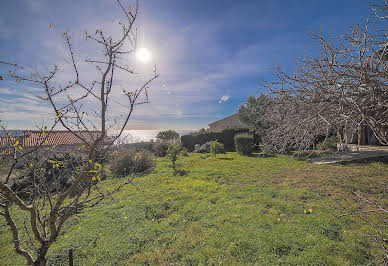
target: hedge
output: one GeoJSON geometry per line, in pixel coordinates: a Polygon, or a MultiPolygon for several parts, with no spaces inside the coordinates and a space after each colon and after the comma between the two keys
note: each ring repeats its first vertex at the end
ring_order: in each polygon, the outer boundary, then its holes
{"type": "Polygon", "coordinates": [[[242,155],[250,155],[252,151],[252,147],[253,141],[254,139],[252,135],[245,133],[241,133],[243,134],[236,134],[234,137],[235,147],[237,152],[242,155]]]}
{"type": "Polygon", "coordinates": [[[239,133],[248,133],[249,129],[242,128],[238,129],[226,129],[221,132],[208,132],[202,133],[198,132],[187,135],[181,136],[181,140],[182,146],[192,153],[196,144],[202,145],[208,142],[213,141],[217,141],[223,144],[225,152],[235,151],[234,136],[239,133]]]}

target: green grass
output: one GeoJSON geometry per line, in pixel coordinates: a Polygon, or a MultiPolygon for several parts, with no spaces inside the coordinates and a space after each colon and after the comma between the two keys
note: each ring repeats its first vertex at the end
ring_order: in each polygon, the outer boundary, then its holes
{"type": "MultiPolygon", "coordinates": [[[[69,220],[50,252],[49,257],[54,265],[65,265],[69,248],[75,248],[75,265],[177,264],[187,265],[210,264],[260,264],[264,265],[281,264],[305,265],[309,264],[352,265],[367,264],[382,254],[380,246],[364,235],[372,231],[362,220],[350,216],[339,219],[332,218],[345,211],[340,206],[350,210],[358,207],[351,190],[359,190],[376,197],[388,181],[388,164],[374,162],[365,164],[333,165],[316,165],[286,156],[263,158],[238,156],[235,152],[216,157],[196,154],[178,159],[182,175],[173,175],[166,159],[158,159],[156,170],[152,173],[136,179],[133,185],[129,185],[117,195],[118,202],[87,210],[69,220]],[[305,209],[313,209],[311,214],[304,214],[305,209]]],[[[6,227],[0,227],[0,265],[24,265],[24,260],[13,252],[11,236],[6,227]]],[[[103,182],[103,186],[112,187],[118,183],[119,179],[110,178],[103,182]]],[[[376,215],[373,219],[377,223],[386,224],[388,217],[376,215]]],[[[0,224],[5,224],[4,219],[0,217],[0,224]]]]}

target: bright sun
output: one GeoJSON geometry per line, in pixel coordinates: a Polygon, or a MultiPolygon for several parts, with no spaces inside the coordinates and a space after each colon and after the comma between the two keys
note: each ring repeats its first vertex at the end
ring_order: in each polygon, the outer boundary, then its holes
{"type": "Polygon", "coordinates": [[[141,48],[137,50],[136,55],[139,61],[143,62],[144,63],[148,62],[150,60],[151,56],[151,55],[150,51],[146,48],[141,48]]]}

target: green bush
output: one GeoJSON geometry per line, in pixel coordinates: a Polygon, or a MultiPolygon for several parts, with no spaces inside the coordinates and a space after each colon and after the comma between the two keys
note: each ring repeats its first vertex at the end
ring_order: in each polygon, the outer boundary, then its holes
{"type": "Polygon", "coordinates": [[[186,148],[189,151],[193,151],[198,143],[200,146],[205,144],[205,143],[213,141],[217,141],[223,144],[225,151],[235,151],[234,140],[234,136],[239,133],[247,133],[249,129],[240,128],[242,129],[226,129],[221,132],[209,132],[204,130],[186,135],[182,135],[181,140],[182,146],[186,148]]]}
{"type": "Polygon", "coordinates": [[[183,156],[187,157],[189,154],[189,153],[186,148],[183,148],[180,153],[181,156],[183,156]]]}
{"type": "Polygon", "coordinates": [[[117,176],[124,176],[132,174],[141,173],[145,172],[156,166],[155,160],[153,156],[150,152],[145,150],[138,152],[134,149],[127,149],[121,152],[117,152],[112,156],[111,167],[111,171],[117,176]]]}
{"type": "Polygon", "coordinates": [[[338,139],[335,135],[328,138],[327,138],[326,142],[323,141],[317,145],[317,149],[320,150],[326,150],[333,151],[337,151],[337,147],[338,139]]]}
{"type": "Polygon", "coordinates": [[[196,144],[194,149],[193,152],[194,153],[210,153],[210,146],[211,142],[206,142],[208,143],[202,144],[204,145],[196,144]]]}
{"type": "Polygon", "coordinates": [[[154,145],[154,151],[155,155],[159,157],[163,157],[167,155],[167,151],[169,144],[164,142],[156,142],[154,145]]]}
{"type": "Polygon", "coordinates": [[[216,141],[212,141],[214,142],[211,142],[210,147],[210,153],[212,153],[215,158],[217,154],[224,153],[224,145],[216,141]]]}
{"type": "Polygon", "coordinates": [[[137,151],[139,152],[140,151],[146,150],[152,153],[154,152],[154,144],[156,143],[150,142],[136,142],[138,143],[134,143],[126,144],[128,147],[133,148],[137,151]]]}
{"type": "Polygon", "coordinates": [[[250,155],[252,151],[253,137],[252,135],[248,134],[238,134],[234,136],[235,147],[237,152],[240,154],[245,155],[250,155]]]}
{"type": "Polygon", "coordinates": [[[172,140],[179,139],[179,133],[173,130],[164,130],[166,131],[161,131],[157,133],[156,139],[163,141],[167,141],[172,140]]]}
{"type": "Polygon", "coordinates": [[[172,145],[172,144],[168,146],[167,155],[167,156],[170,160],[172,164],[171,166],[174,172],[174,175],[177,172],[176,167],[176,162],[179,156],[181,150],[181,146],[177,145],[172,145]]]}
{"type": "MultiPolygon", "coordinates": [[[[11,180],[11,188],[22,198],[28,198],[30,193],[31,193],[41,186],[48,187],[51,193],[60,193],[68,188],[78,175],[78,169],[87,162],[87,157],[82,153],[77,153],[75,154],[70,152],[56,153],[52,153],[49,151],[37,151],[30,154],[24,158],[26,160],[20,160],[21,165],[20,172],[16,179],[11,180]]],[[[105,174],[102,168],[98,172],[99,178],[104,179],[105,174]]]]}

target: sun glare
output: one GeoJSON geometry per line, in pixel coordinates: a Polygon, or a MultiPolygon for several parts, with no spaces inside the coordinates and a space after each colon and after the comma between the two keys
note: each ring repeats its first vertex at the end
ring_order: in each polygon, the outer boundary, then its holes
{"type": "Polygon", "coordinates": [[[143,62],[144,63],[148,62],[150,60],[151,56],[151,55],[150,51],[146,48],[141,48],[137,50],[136,55],[139,61],[143,62]]]}

